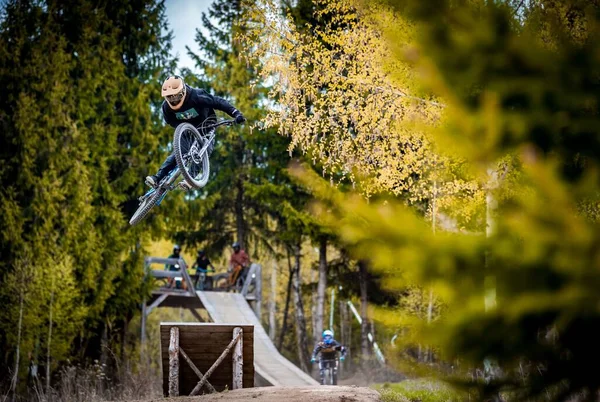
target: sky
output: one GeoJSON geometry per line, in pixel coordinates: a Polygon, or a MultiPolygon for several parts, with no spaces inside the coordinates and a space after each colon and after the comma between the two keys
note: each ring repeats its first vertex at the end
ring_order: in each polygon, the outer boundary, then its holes
{"type": "Polygon", "coordinates": [[[194,68],[194,62],[188,57],[185,45],[189,46],[194,52],[198,52],[194,40],[196,28],[201,28],[202,12],[207,12],[212,0],[165,0],[167,20],[168,18],[169,29],[173,31],[174,38],[172,43],[174,55],[179,55],[178,68],[186,67],[192,69],[194,68]]]}

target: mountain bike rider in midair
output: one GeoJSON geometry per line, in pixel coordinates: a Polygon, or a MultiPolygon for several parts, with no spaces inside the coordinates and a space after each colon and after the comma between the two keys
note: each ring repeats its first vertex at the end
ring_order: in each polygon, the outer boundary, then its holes
{"type": "MultiPolygon", "coordinates": [[[[219,110],[225,112],[233,118],[237,124],[243,124],[246,120],[242,113],[224,99],[220,97],[212,95],[203,89],[193,88],[185,84],[184,80],[179,76],[176,75],[167,77],[162,86],[161,96],[165,99],[162,105],[162,111],[165,122],[174,128],[183,123],[190,123],[199,129],[202,135],[207,133],[202,132],[201,125],[208,121],[216,122],[216,117],[215,110],[219,110]]],[[[155,175],[147,176],[145,181],[151,188],[156,188],[162,179],[170,173],[176,167],[176,161],[175,156],[172,152],[165,160],[155,175]]],[[[210,144],[208,150],[209,155],[212,151],[214,144],[210,144]]]]}
{"type": "Polygon", "coordinates": [[[315,362],[318,355],[320,354],[319,365],[319,372],[321,385],[325,385],[325,371],[328,367],[333,369],[333,385],[337,385],[337,353],[341,352],[340,361],[344,360],[347,352],[346,348],[333,338],[333,332],[330,330],[324,330],[322,334],[322,341],[318,342],[313,351],[311,358],[311,363],[315,362]]]}

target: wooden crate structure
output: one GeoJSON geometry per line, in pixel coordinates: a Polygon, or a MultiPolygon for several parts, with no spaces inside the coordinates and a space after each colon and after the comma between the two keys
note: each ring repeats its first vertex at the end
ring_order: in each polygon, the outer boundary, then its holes
{"type": "MultiPolygon", "coordinates": [[[[208,379],[210,386],[204,386],[200,389],[199,394],[211,392],[210,385],[217,391],[234,388],[234,367],[240,367],[231,361],[237,348],[232,342],[236,328],[242,332],[240,336],[241,344],[237,347],[241,349],[242,362],[241,373],[241,382],[238,375],[238,382],[245,388],[254,386],[254,325],[246,325],[202,323],[186,323],[169,322],[160,324],[161,346],[161,356],[163,380],[163,391],[165,396],[169,396],[169,374],[170,368],[169,353],[170,343],[172,348],[172,334],[177,333],[178,346],[183,352],[178,353],[179,365],[177,387],[177,395],[189,395],[199,382],[199,375],[188,363],[183,355],[187,356],[202,376],[212,369],[212,373],[208,379]],[[231,350],[221,363],[215,368],[211,368],[228,346],[232,346],[231,350]]],[[[170,396],[174,396],[172,388],[170,396]]],[[[173,350],[171,354],[173,360],[173,350]]]]}

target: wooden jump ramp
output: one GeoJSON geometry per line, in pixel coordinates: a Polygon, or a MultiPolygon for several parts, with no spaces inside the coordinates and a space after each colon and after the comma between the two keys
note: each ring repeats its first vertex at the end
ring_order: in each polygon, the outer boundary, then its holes
{"type": "Polygon", "coordinates": [[[289,386],[297,386],[318,385],[319,383],[279,353],[246,300],[242,294],[221,292],[199,292],[198,296],[214,323],[236,325],[234,324],[250,325],[254,326],[254,355],[255,381],[257,385],[289,386]]]}
{"type": "Polygon", "coordinates": [[[253,345],[253,327],[246,325],[225,325],[205,323],[193,323],[173,322],[160,325],[163,384],[163,392],[165,396],[193,395],[218,392],[228,389],[236,389],[253,387],[255,382],[253,359],[254,350],[253,345]]]}
{"type": "Polygon", "coordinates": [[[202,393],[257,386],[301,386],[318,385],[318,382],[281,355],[268,336],[257,316],[260,312],[261,297],[260,282],[260,265],[254,263],[250,271],[256,283],[253,294],[249,294],[246,288],[240,293],[189,290],[193,287],[184,261],[180,259],[146,258],[147,273],[157,278],[173,278],[180,275],[188,285],[187,290],[167,289],[156,288],[151,299],[144,301],[142,308],[142,346],[145,340],[145,325],[147,316],[155,307],[186,307],[201,321],[194,308],[205,308],[213,323],[161,323],[161,347],[164,391],[165,395],[189,395],[192,391],[202,393]],[[184,269],[177,271],[151,270],[150,263],[169,264],[177,263],[184,269]],[[248,300],[254,303],[254,310],[250,307],[248,300]]]}

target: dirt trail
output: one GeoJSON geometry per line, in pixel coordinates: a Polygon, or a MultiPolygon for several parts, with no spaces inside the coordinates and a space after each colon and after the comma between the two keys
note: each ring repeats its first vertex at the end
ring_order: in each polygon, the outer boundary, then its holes
{"type": "Polygon", "coordinates": [[[269,387],[249,388],[221,393],[194,397],[184,397],[164,399],[156,399],[144,401],[145,402],[218,402],[241,401],[274,402],[361,402],[381,402],[380,395],[377,391],[368,388],[352,386],[316,386],[314,387],[269,387]]]}

